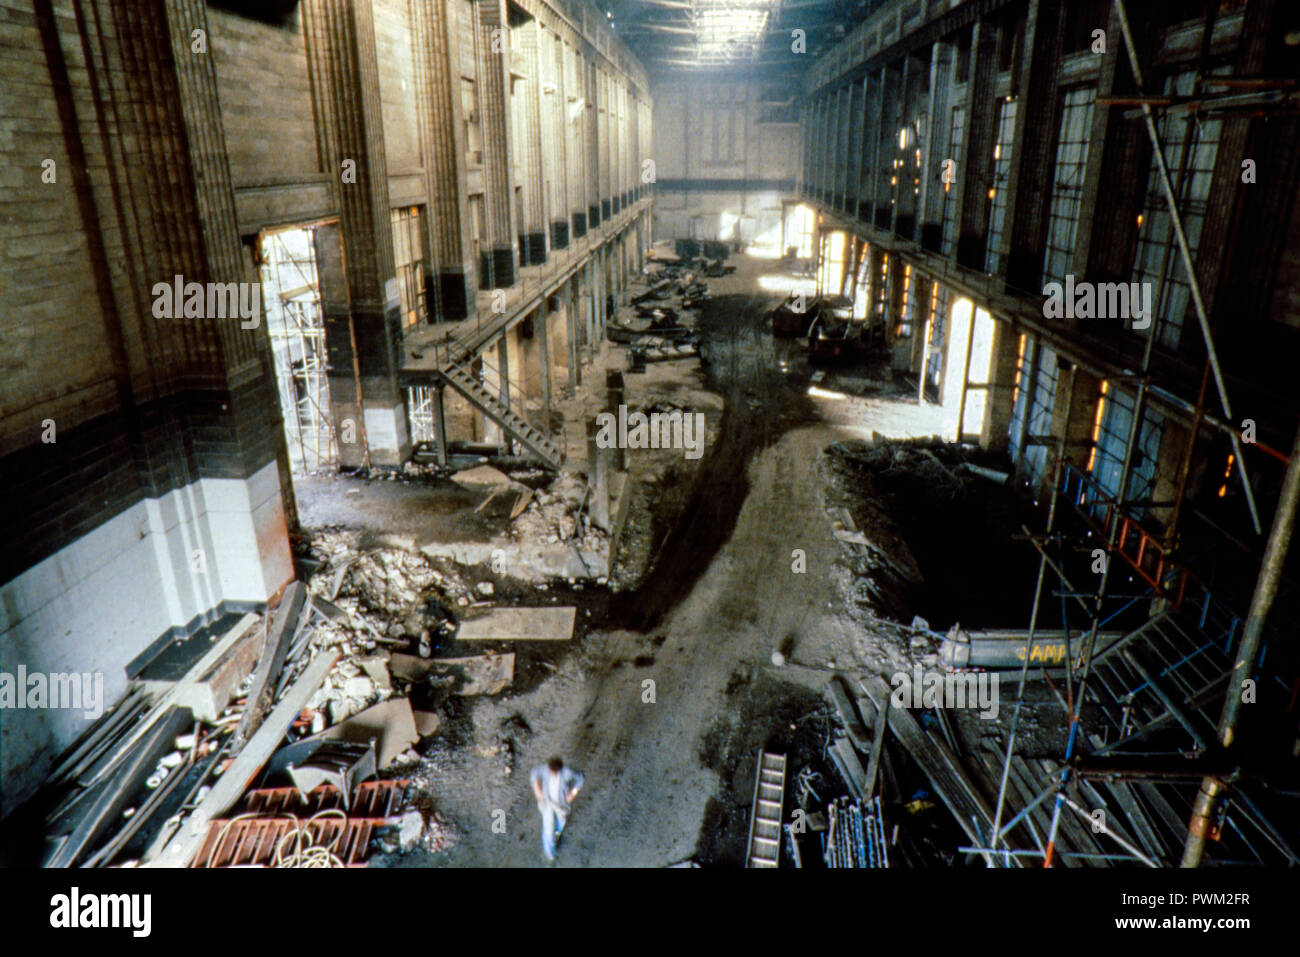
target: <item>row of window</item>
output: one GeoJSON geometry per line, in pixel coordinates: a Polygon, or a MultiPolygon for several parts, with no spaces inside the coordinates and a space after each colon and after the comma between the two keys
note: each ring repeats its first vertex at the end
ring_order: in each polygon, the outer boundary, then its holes
{"type": "MultiPolygon", "coordinates": [[[[1047,234],[1043,266],[1043,282],[1062,282],[1074,271],[1075,251],[1096,98],[1094,85],[1065,88],[1060,94],[1054,164],[1048,206],[1047,234]]],[[[1146,192],[1138,223],[1138,240],[1133,266],[1133,281],[1151,283],[1154,291],[1154,321],[1141,334],[1156,335],[1159,348],[1177,351],[1191,300],[1186,274],[1176,243],[1168,204],[1154,154],[1146,177],[1146,192]]],[[[1165,159],[1192,254],[1197,252],[1205,219],[1222,126],[1221,120],[1196,116],[1191,110],[1162,113],[1157,124],[1165,159]]],[[[986,234],[985,271],[996,273],[1002,268],[1009,243],[1008,184],[1012,169],[1018,99],[1007,97],[998,101],[986,234]]],[[[943,190],[941,252],[954,256],[957,233],[952,175],[937,174],[943,190]]],[[[951,107],[945,157],[961,157],[965,142],[967,118],[964,104],[951,107]]],[[[1183,97],[1194,93],[1196,74],[1188,71],[1165,77],[1163,93],[1183,97]]],[[[901,186],[912,186],[912,174],[901,159],[893,158],[887,173],[895,202],[901,186]]],[[[902,146],[902,136],[917,137],[921,130],[906,126],[900,134],[900,154],[909,157],[913,151],[902,146]]],[[[920,156],[920,143],[915,143],[915,155],[920,156]]]]}

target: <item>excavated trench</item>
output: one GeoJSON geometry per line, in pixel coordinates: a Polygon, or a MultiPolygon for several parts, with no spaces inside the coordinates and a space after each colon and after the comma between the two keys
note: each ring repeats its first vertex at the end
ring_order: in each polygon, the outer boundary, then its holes
{"type": "Polygon", "coordinates": [[[645,632],[654,629],[662,619],[690,591],[732,533],[750,487],[745,473],[751,458],[793,428],[818,420],[815,408],[806,395],[806,376],[782,372],[776,359],[791,347],[766,333],[765,317],[773,302],[771,295],[720,295],[700,317],[707,385],[726,399],[716,447],[708,450],[688,490],[678,493],[669,488],[651,516],[654,542],[652,568],[638,589],[612,598],[602,625],[645,632]]]}

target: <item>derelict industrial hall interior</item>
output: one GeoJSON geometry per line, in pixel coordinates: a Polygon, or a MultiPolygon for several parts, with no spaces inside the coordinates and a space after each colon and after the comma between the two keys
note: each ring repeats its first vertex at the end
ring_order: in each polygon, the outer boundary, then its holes
{"type": "Polygon", "coordinates": [[[1300,494],[1300,3],[1264,0],[0,0],[0,861],[13,868],[636,867],[960,870],[1292,867],[1300,862],[1300,566],[1292,543],[1300,494]]]}

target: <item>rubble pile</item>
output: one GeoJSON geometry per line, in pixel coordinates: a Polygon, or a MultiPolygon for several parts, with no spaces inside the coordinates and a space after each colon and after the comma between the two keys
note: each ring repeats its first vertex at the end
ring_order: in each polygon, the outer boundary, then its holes
{"type": "Polygon", "coordinates": [[[307,581],[313,598],[323,598],[345,614],[329,617],[319,625],[317,641],[324,646],[339,645],[345,655],[373,651],[377,644],[436,643],[436,637],[454,632],[455,622],[450,609],[468,607],[476,598],[473,586],[447,565],[433,561],[422,553],[399,548],[363,548],[362,533],[342,528],[330,528],[314,533],[307,544],[307,553],[319,566],[307,581]]]}
{"type": "Polygon", "coordinates": [[[605,547],[607,535],[589,522],[583,508],[587,493],[587,484],[572,472],[560,472],[548,488],[536,490],[528,507],[511,523],[510,534],[512,540],[523,542],[540,542],[548,544],[572,543],[581,549],[595,551],[605,547]]]}
{"type": "MultiPolygon", "coordinates": [[[[169,649],[134,681],[126,696],[62,756],[34,807],[62,838],[39,863],[57,865],[337,867],[363,864],[373,850],[438,852],[457,840],[455,829],[435,813],[433,785],[454,767],[449,750],[439,746],[438,730],[457,709],[451,696],[496,695],[511,685],[516,655],[484,646],[481,655],[433,657],[470,617],[478,627],[533,628],[513,620],[525,610],[484,608],[493,583],[469,581],[453,567],[416,552],[377,545],[362,533],[329,527],[300,542],[298,558],[307,580],[289,582],[269,616],[247,614],[169,649]],[[249,840],[250,827],[277,837],[272,842],[249,840]]],[[[507,729],[500,745],[509,759],[525,727],[507,729]]],[[[549,495],[564,502],[580,494],[574,478],[549,495]]]]}

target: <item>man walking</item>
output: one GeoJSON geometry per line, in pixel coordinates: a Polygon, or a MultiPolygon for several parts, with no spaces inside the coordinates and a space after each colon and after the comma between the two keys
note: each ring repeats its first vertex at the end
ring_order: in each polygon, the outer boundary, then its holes
{"type": "Polygon", "coordinates": [[[561,758],[553,757],[545,764],[534,767],[530,774],[530,780],[542,817],[542,842],[544,856],[548,862],[553,861],[555,856],[556,843],[564,828],[570,804],[583,786],[584,778],[581,773],[565,766],[561,758]]]}

